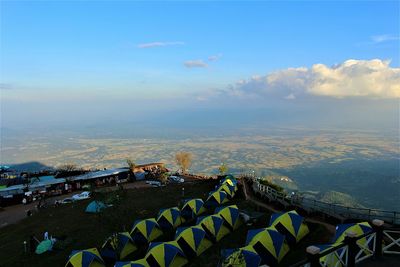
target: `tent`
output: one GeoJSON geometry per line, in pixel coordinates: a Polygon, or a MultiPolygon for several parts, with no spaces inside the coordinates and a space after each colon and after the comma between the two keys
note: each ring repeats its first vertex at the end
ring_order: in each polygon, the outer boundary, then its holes
{"type": "MultiPolygon", "coordinates": [[[[319,260],[322,266],[331,267],[340,267],[344,266],[344,260],[343,256],[346,257],[345,253],[347,252],[343,249],[339,249],[335,251],[337,252],[331,253],[320,258],[319,260]]],[[[338,244],[329,244],[327,245],[315,245],[320,249],[320,253],[322,253],[330,249],[336,245],[338,244]]]]}
{"type": "Polygon", "coordinates": [[[53,245],[52,241],[50,240],[45,240],[41,242],[40,242],[36,248],[35,253],[37,254],[41,254],[52,249],[53,245]]]}
{"type": "Polygon", "coordinates": [[[107,257],[120,260],[125,258],[132,253],[137,250],[137,247],[133,240],[128,232],[120,232],[122,233],[117,233],[109,237],[102,246],[101,253],[101,255],[105,258],[107,257]]]}
{"type": "Polygon", "coordinates": [[[178,244],[186,256],[190,258],[197,256],[201,254],[210,247],[212,246],[212,242],[208,238],[206,233],[201,226],[193,226],[186,228],[182,227],[178,229],[175,236],[175,240],[178,244]]]}
{"type": "MultiPolygon", "coordinates": [[[[372,231],[373,230],[369,223],[367,222],[362,222],[360,223],[341,224],[336,227],[336,229],[335,236],[333,240],[334,243],[338,243],[343,241],[345,237],[347,232],[352,232],[359,236],[372,231]]],[[[357,242],[365,242],[366,240],[364,237],[357,242]]]]}
{"type": "Polygon", "coordinates": [[[154,218],[149,218],[151,219],[138,220],[135,222],[130,233],[131,236],[133,240],[137,243],[141,244],[150,242],[156,239],[162,235],[163,233],[159,226],[157,222],[154,218]]]}
{"type": "Polygon", "coordinates": [[[86,208],[85,212],[90,213],[98,213],[100,212],[107,207],[103,202],[99,201],[93,201],[89,203],[89,204],[86,208]]]}
{"type": "Polygon", "coordinates": [[[90,248],[92,249],[80,250],[72,251],[71,256],[70,254],[69,259],[65,267],[105,267],[105,264],[98,251],[96,248],[90,248]]]}
{"type": "Polygon", "coordinates": [[[186,219],[192,219],[200,215],[206,211],[203,200],[199,198],[195,198],[197,199],[190,199],[185,202],[181,210],[181,216],[186,219]]]}
{"type": "Polygon", "coordinates": [[[235,187],[237,186],[237,182],[236,177],[235,179],[232,175],[228,175],[224,177],[220,182],[221,185],[226,183],[230,186],[234,186],[235,187]]]}
{"type": "Polygon", "coordinates": [[[269,228],[264,228],[252,230],[249,230],[246,239],[246,245],[252,247],[257,253],[261,258],[263,264],[271,265],[275,265],[280,262],[285,255],[289,252],[289,247],[285,240],[285,236],[272,227],[267,227],[269,228]]]}
{"type": "Polygon", "coordinates": [[[210,192],[209,196],[206,201],[205,204],[206,206],[215,207],[216,207],[227,202],[228,201],[227,194],[226,192],[219,190],[214,191],[210,192]]]}
{"type": "Polygon", "coordinates": [[[176,207],[172,207],[174,208],[163,209],[159,211],[157,218],[157,222],[161,228],[162,229],[170,229],[174,228],[174,229],[181,225],[183,222],[180,210],[176,207]]]}
{"type": "Polygon", "coordinates": [[[303,217],[299,215],[296,211],[293,210],[288,212],[282,213],[275,213],[271,215],[270,223],[269,226],[273,226],[275,228],[281,233],[285,235],[288,242],[291,245],[296,243],[309,233],[309,229],[307,225],[303,223],[304,219],[303,217]]]}
{"type": "Polygon", "coordinates": [[[217,242],[220,240],[230,232],[228,228],[224,225],[224,220],[218,215],[210,215],[200,218],[198,218],[197,225],[201,226],[206,233],[209,239],[213,241],[213,242],[217,242]]]}
{"type": "Polygon", "coordinates": [[[229,205],[231,206],[221,207],[217,208],[215,212],[215,213],[219,215],[224,219],[225,223],[231,231],[236,230],[240,225],[241,221],[239,215],[239,210],[237,206],[235,205],[229,205]]]}
{"type": "Polygon", "coordinates": [[[221,266],[224,267],[229,267],[233,266],[238,267],[247,267],[247,266],[251,267],[255,266],[256,267],[260,265],[261,263],[261,258],[253,248],[252,246],[248,246],[237,249],[227,249],[222,251],[222,256],[223,260],[221,266]]]}
{"type": "Polygon", "coordinates": [[[218,190],[224,191],[230,198],[233,198],[235,195],[236,190],[235,188],[237,187],[233,186],[230,186],[226,183],[222,184],[218,187],[218,190]]]}
{"type": "Polygon", "coordinates": [[[151,243],[148,252],[145,257],[148,264],[152,267],[157,267],[155,266],[164,267],[180,267],[186,265],[188,262],[184,253],[179,246],[176,241],[172,241],[168,242],[163,242],[151,243]]]}
{"type": "Polygon", "coordinates": [[[145,259],[140,259],[140,260],[124,262],[116,262],[114,266],[115,267],[149,267],[149,265],[145,259]]]}

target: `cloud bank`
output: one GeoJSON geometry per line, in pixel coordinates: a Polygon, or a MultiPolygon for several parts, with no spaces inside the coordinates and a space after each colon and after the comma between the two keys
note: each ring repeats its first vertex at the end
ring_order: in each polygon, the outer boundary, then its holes
{"type": "Polygon", "coordinates": [[[204,68],[208,67],[208,64],[206,63],[202,60],[189,60],[184,62],[184,66],[188,68],[204,68]]]}
{"type": "Polygon", "coordinates": [[[173,42],[154,42],[138,44],[137,47],[140,48],[148,48],[161,47],[170,46],[179,45],[183,45],[186,43],[182,42],[175,41],[173,42]]]}
{"type": "Polygon", "coordinates": [[[354,97],[379,98],[400,98],[400,68],[393,68],[389,66],[390,61],[384,61],[379,59],[367,60],[356,60],[350,59],[341,64],[329,67],[323,64],[316,64],[309,68],[304,67],[283,69],[263,76],[254,76],[247,80],[242,80],[231,86],[223,92],[232,96],[236,96],[241,97],[245,96],[266,97],[275,97],[292,100],[311,95],[337,98],[354,97]]]}

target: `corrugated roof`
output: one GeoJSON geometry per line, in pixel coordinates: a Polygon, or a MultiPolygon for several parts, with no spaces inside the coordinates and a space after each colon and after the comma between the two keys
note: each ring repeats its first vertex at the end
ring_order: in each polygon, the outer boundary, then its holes
{"type": "Polygon", "coordinates": [[[129,170],[129,168],[111,168],[113,169],[108,169],[99,171],[91,172],[82,175],[76,176],[71,178],[72,181],[85,180],[100,178],[106,177],[108,176],[117,175],[121,173],[128,172],[129,170]]]}

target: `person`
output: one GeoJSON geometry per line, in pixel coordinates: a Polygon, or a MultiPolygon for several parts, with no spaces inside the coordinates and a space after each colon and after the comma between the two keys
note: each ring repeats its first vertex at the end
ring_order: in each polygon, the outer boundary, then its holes
{"type": "Polygon", "coordinates": [[[25,205],[27,204],[27,199],[24,197],[22,201],[22,204],[25,205]]]}
{"type": "Polygon", "coordinates": [[[49,235],[47,231],[44,233],[44,240],[48,240],[49,239],[49,235]]]}
{"type": "Polygon", "coordinates": [[[35,237],[33,236],[35,235],[31,235],[30,237],[30,241],[28,242],[30,242],[29,246],[30,248],[30,252],[33,253],[35,252],[37,244],[37,241],[35,237]]]}

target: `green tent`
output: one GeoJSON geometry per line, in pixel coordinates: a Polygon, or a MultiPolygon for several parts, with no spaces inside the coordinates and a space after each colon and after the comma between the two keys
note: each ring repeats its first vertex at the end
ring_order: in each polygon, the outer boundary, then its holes
{"type": "Polygon", "coordinates": [[[36,248],[36,249],[35,253],[37,254],[41,254],[49,250],[51,250],[51,249],[53,245],[51,240],[45,240],[40,243],[39,244],[36,248]]]}

